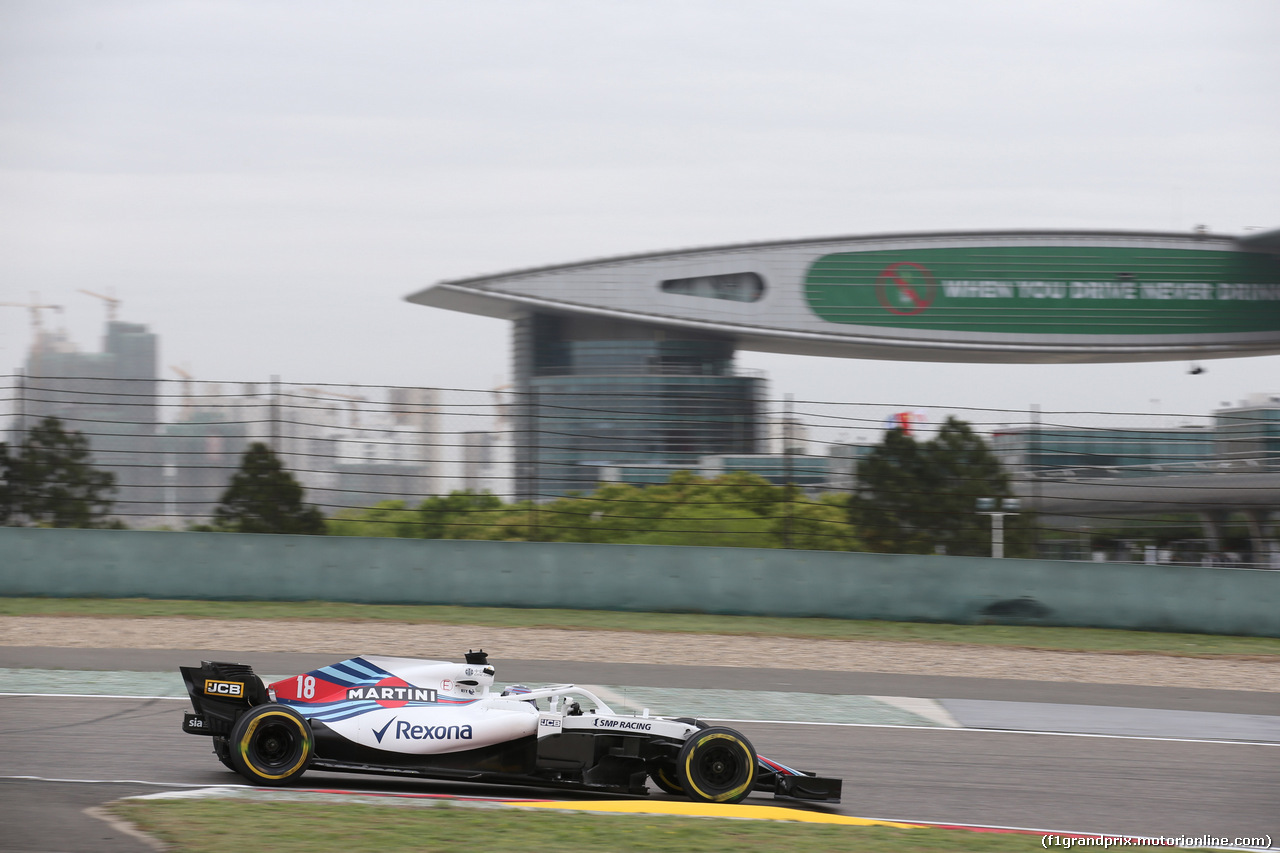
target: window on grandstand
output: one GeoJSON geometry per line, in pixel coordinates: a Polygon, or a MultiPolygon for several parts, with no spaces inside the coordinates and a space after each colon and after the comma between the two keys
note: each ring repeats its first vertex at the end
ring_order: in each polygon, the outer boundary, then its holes
{"type": "Polygon", "coordinates": [[[661,289],[665,292],[700,297],[745,302],[759,301],[764,291],[764,282],[761,276],[752,272],[742,272],[667,280],[661,282],[661,289]]]}

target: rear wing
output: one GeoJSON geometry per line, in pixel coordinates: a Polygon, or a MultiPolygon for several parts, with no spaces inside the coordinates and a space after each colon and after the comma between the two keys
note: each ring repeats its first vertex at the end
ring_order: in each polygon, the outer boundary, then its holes
{"type": "Polygon", "coordinates": [[[199,667],[179,667],[195,713],[184,716],[183,730],[191,734],[218,736],[228,736],[235,722],[242,713],[251,707],[269,702],[271,697],[261,678],[255,674],[250,666],[236,663],[203,661],[199,667]]]}

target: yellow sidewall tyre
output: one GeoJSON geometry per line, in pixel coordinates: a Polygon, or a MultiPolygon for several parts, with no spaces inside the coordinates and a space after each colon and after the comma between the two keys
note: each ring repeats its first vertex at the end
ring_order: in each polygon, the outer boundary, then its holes
{"type": "Polygon", "coordinates": [[[230,760],[230,747],[226,737],[215,737],[213,740],[213,749],[214,753],[218,759],[224,766],[233,771],[237,770],[230,760]]]}
{"type": "Polygon", "coordinates": [[[231,766],[252,783],[259,785],[278,786],[293,783],[304,773],[311,760],[314,750],[314,739],[308,723],[299,713],[286,706],[275,704],[266,704],[254,707],[240,717],[234,726],[229,741],[231,766]]]}
{"type": "Polygon", "coordinates": [[[722,727],[710,727],[691,734],[685,742],[677,760],[676,771],[677,779],[686,796],[697,802],[726,803],[738,803],[751,793],[756,780],[757,755],[749,741],[737,731],[722,727]]]}
{"type": "Polygon", "coordinates": [[[650,777],[657,787],[664,792],[671,795],[684,796],[685,790],[678,781],[675,763],[665,763],[650,771],[650,777]]]}

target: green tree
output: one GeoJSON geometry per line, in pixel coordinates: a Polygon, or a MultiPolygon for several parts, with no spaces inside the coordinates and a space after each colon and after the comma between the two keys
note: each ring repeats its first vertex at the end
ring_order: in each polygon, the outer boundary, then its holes
{"type": "Polygon", "coordinates": [[[479,529],[491,524],[498,516],[503,506],[502,501],[488,492],[476,493],[470,490],[455,490],[447,496],[427,498],[418,508],[416,521],[418,528],[415,535],[424,538],[441,538],[460,539],[483,538],[477,535],[479,529]]]}
{"type": "MultiPolygon", "coordinates": [[[[983,439],[965,422],[951,416],[931,441],[919,442],[899,429],[891,430],[859,466],[860,495],[850,503],[850,521],[855,525],[860,540],[868,550],[890,553],[936,553],[978,556],[991,555],[990,521],[976,512],[976,500],[981,497],[1004,498],[1012,496],[1010,478],[983,439]]],[[[1026,554],[1029,550],[1029,520],[1026,515],[1006,517],[1006,554],[1026,554]]]]}
{"type": "Polygon", "coordinates": [[[345,510],[328,522],[331,535],[424,537],[428,538],[628,544],[703,545],[824,550],[852,550],[855,544],[843,496],[827,495],[820,500],[811,500],[794,487],[778,487],[755,475],[739,472],[707,480],[683,470],[672,475],[667,483],[643,486],[607,482],[590,494],[571,494],[551,502],[537,505],[527,500],[507,505],[491,494],[456,491],[447,496],[427,498],[416,510],[406,510],[401,502],[385,502],[366,509],[345,510]]]}
{"type": "Polygon", "coordinates": [[[0,471],[3,475],[3,484],[0,488],[0,514],[6,524],[10,519],[25,517],[31,524],[62,528],[82,528],[106,526],[113,502],[109,495],[115,491],[115,474],[94,468],[88,441],[81,432],[64,430],[60,419],[48,417],[36,424],[24,437],[17,456],[11,456],[7,447],[0,451],[0,471]]]}
{"type": "Polygon", "coordinates": [[[925,448],[900,429],[893,429],[886,434],[884,440],[858,466],[859,495],[850,502],[850,518],[864,547],[871,551],[889,553],[924,553],[933,550],[930,533],[935,523],[928,507],[933,481],[925,448]]]}
{"type": "Polygon", "coordinates": [[[303,502],[304,490],[267,445],[255,441],[242,456],[241,464],[215,511],[214,530],[230,532],[264,533],[324,534],[326,530],[324,518],[318,509],[303,502]]]}
{"type": "Polygon", "coordinates": [[[666,484],[640,486],[615,483],[605,484],[587,496],[569,497],[535,508],[525,504],[497,538],[536,538],[546,541],[596,542],[618,544],[653,544],[849,550],[854,544],[843,507],[827,500],[813,501],[793,487],[776,486],[756,475],[736,471],[707,480],[683,470],[672,474],[666,484]]]}
{"type": "Polygon", "coordinates": [[[366,508],[343,509],[328,518],[326,526],[329,535],[389,538],[414,538],[418,536],[417,512],[406,506],[403,500],[387,500],[366,508]]]}
{"type": "Polygon", "coordinates": [[[771,530],[779,547],[801,550],[862,550],[853,526],[849,522],[847,505],[848,495],[826,494],[816,501],[810,499],[801,494],[784,504],[778,505],[774,510],[771,530]]]}

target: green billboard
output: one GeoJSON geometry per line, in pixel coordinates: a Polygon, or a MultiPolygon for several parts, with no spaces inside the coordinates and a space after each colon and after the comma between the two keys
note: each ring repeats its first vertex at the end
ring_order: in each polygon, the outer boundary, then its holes
{"type": "Polygon", "coordinates": [[[1004,246],[844,252],[822,256],[809,267],[804,280],[806,302],[817,316],[830,323],[908,329],[1022,335],[1213,335],[1280,331],[1280,258],[1254,252],[1091,246],[1004,246]]]}

